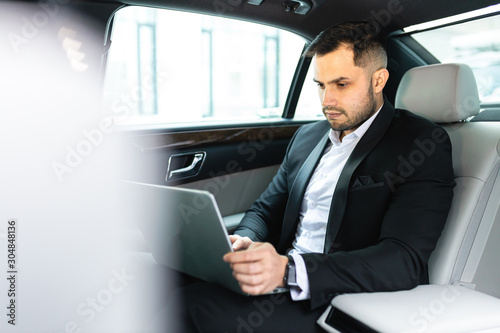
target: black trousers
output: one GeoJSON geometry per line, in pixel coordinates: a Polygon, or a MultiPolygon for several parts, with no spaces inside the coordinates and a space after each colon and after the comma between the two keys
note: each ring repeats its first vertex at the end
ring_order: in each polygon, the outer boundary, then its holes
{"type": "Polygon", "coordinates": [[[244,296],[233,292],[221,286],[205,282],[198,282],[184,285],[171,293],[166,310],[169,316],[159,316],[157,323],[165,328],[164,332],[176,332],[180,333],[195,332],[226,333],[251,333],[264,332],[275,333],[284,332],[289,333],[296,332],[305,333],[324,332],[315,322],[327,307],[310,310],[306,301],[293,301],[288,293],[257,296],[244,296]],[[161,323],[161,318],[176,318],[175,322],[161,323]]]}

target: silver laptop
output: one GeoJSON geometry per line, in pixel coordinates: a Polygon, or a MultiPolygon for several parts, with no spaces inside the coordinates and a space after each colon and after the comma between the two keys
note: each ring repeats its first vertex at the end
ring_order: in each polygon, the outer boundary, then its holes
{"type": "MultiPolygon", "coordinates": [[[[223,255],[233,251],[224,222],[215,199],[211,192],[198,190],[130,182],[126,182],[129,193],[130,206],[127,208],[133,207],[133,214],[154,257],[158,263],[203,280],[219,284],[238,293],[243,293],[232,273],[229,264],[222,260],[223,255]]],[[[273,293],[286,291],[286,288],[277,288],[273,293]]]]}

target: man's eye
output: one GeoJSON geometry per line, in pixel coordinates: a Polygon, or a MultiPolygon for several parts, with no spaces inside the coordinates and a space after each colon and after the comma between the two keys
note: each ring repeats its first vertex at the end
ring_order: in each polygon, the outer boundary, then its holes
{"type": "Polygon", "coordinates": [[[317,86],[322,89],[324,89],[324,85],[321,83],[317,83],[317,86]]]}
{"type": "Polygon", "coordinates": [[[340,88],[345,88],[347,85],[347,83],[337,83],[337,86],[340,88]]]}

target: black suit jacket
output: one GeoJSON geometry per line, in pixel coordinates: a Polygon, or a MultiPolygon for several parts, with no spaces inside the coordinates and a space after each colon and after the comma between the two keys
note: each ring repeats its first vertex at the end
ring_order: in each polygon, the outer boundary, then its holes
{"type": "MultiPolygon", "coordinates": [[[[419,284],[428,282],[427,263],[445,224],[453,195],[454,181],[451,152],[451,143],[445,130],[429,121],[404,110],[394,109],[386,99],[383,107],[368,130],[358,143],[345,165],[333,194],[327,227],[325,247],[323,253],[304,254],[310,286],[312,308],[324,305],[339,293],[410,289],[419,284]]],[[[266,190],[247,212],[235,233],[250,238],[255,241],[271,241],[280,253],[285,253],[292,246],[298,222],[301,202],[309,180],[328,142],[329,124],[326,120],[301,127],[292,138],[280,169],[266,190]]]]}

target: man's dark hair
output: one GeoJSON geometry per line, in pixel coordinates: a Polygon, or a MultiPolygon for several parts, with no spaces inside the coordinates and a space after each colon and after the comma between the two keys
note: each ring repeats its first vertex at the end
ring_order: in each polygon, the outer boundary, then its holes
{"type": "Polygon", "coordinates": [[[304,56],[312,58],[316,55],[322,56],[334,51],[343,46],[353,50],[354,56],[354,65],[365,68],[371,64],[376,67],[375,71],[381,68],[386,68],[387,64],[387,54],[385,48],[385,41],[379,29],[373,30],[373,26],[368,22],[347,22],[332,26],[321,32],[313,41],[304,52],[304,56]]]}

